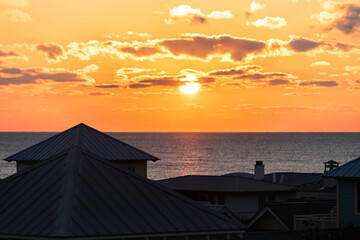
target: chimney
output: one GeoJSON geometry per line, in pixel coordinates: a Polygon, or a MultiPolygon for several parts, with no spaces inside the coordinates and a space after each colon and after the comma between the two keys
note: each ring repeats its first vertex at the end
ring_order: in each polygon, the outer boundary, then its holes
{"type": "Polygon", "coordinates": [[[254,175],[255,175],[254,179],[259,180],[263,180],[264,178],[264,168],[263,161],[256,161],[256,163],[254,167],[254,175]]]}

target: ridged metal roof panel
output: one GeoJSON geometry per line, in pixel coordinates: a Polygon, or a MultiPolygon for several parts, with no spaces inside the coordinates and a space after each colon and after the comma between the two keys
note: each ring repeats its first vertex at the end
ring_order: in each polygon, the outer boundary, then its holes
{"type": "Polygon", "coordinates": [[[141,177],[126,170],[115,164],[98,158],[90,153],[86,153],[76,146],[68,152],[33,166],[3,180],[0,189],[0,234],[8,234],[55,237],[74,237],[145,234],[206,232],[239,230],[244,226],[204,207],[191,200],[152,181],[141,177]]]}
{"type": "Polygon", "coordinates": [[[159,159],[141,150],[127,144],[117,139],[105,134],[82,123],[45,140],[13,155],[4,160],[11,161],[42,160],[50,158],[75,146],[78,146],[95,155],[106,160],[150,160],[155,161],[159,159]]]}
{"type": "Polygon", "coordinates": [[[294,189],[293,187],[257,180],[235,176],[217,176],[195,175],[189,175],[160,180],[157,182],[167,187],[174,190],[197,191],[206,191],[229,192],[255,192],[282,191],[288,191],[294,189]]]}
{"type": "Polygon", "coordinates": [[[360,178],[360,157],[359,157],[336,168],[324,174],[323,176],[327,177],[346,178],[360,178]]]}

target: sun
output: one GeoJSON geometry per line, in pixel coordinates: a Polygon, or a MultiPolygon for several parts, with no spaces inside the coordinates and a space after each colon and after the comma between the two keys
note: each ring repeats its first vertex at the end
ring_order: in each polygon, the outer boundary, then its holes
{"type": "Polygon", "coordinates": [[[188,94],[193,94],[197,92],[200,88],[201,84],[197,82],[198,80],[196,76],[194,75],[187,75],[186,78],[179,79],[182,81],[185,81],[184,85],[180,85],[179,88],[183,93],[188,94]]]}

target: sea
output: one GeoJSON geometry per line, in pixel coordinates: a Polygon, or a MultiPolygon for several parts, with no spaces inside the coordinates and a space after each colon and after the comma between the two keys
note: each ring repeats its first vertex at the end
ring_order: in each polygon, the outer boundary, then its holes
{"type": "MultiPolygon", "coordinates": [[[[331,160],[337,161],[341,165],[353,159],[360,157],[360,133],[197,133],[188,132],[184,133],[106,133],[118,139],[143,150],[161,159],[155,162],[149,161],[148,166],[148,178],[156,180],[186,175],[220,175],[239,172],[253,173],[255,161],[263,161],[265,168],[265,173],[280,172],[299,172],[320,173],[324,172],[324,162],[331,160]]],[[[0,160],[5,158],[56,134],[47,132],[0,132],[0,160]]],[[[15,173],[16,167],[14,162],[0,161],[0,179],[15,173]]]]}

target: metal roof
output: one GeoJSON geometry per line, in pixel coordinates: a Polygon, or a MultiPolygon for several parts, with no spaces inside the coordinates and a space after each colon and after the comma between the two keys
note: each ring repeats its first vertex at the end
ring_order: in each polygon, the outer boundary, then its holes
{"type": "Polygon", "coordinates": [[[276,183],[285,185],[294,186],[298,186],[310,183],[317,181],[323,180],[322,175],[321,173],[311,173],[291,172],[276,172],[274,173],[266,174],[264,177],[264,181],[276,183]]]}
{"type": "Polygon", "coordinates": [[[345,178],[360,178],[360,157],[359,157],[336,168],[328,172],[323,175],[325,177],[345,178]]]}
{"type": "Polygon", "coordinates": [[[7,161],[44,160],[50,158],[75,146],[78,146],[85,150],[106,160],[150,160],[155,161],[159,159],[141,150],[127,144],[119,140],[81,123],[67,130],[45,140],[39,143],[6,158],[7,161]]]}
{"type": "Polygon", "coordinates": [[[155,182],[132,173],[111,162],[103,160],[89,153],[84,152],[80,147],[74,147],[69,151],[61,154],[51,159],[28,168],[3,180],[0,189],[0,235],[12,234],[21,236],[58,237],[124,236],[179,233],[239,231],[245,226],[222,216],[173,191],[166,188],[155,182]]]}
{"type": "Polygon", "coordinates": [[[177,190],[196,191],[205,191],[228,192],[257,192],[280,191],[288,191],[294,189],[293,187],[276,184],[263,181],[240,177],[238,176],[217,176],[195,175],[189,175],[161,180],[157,181],[163,185],[171,189],[177,190]]]}

